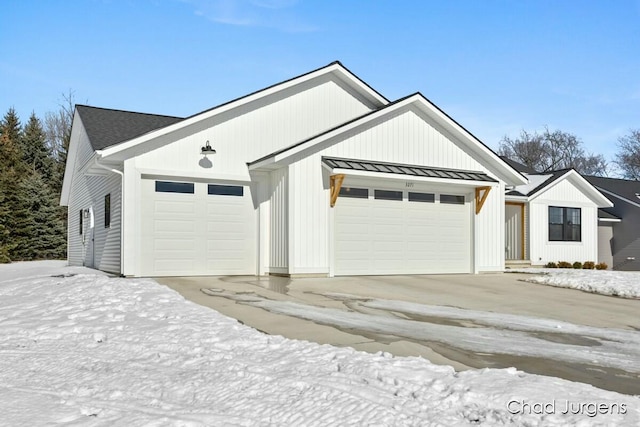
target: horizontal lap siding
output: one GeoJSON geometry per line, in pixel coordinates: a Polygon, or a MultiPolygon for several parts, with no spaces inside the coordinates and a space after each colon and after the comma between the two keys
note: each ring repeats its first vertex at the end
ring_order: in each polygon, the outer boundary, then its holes
{"type": "Polygon", "coordinates": [[[85,259],[86,250],[85,245],[90,244],[88,237],[84,245],[82,241],[83,236],[79,234],[79,210],[93,207],[94,215],[94,246],[95,250],[94,267],[107,272],[120,273],[120,255],[121,205],[120,176],[115,173],[107,176],[85,176],[77,173],[74,178],[73,187],[69,204],[68,239],[68,259],[70,265],[88,265],[91,261],[85,259]],[[105,194],[111,194],[111,225],[108,229],[104,227],[104,198],[105,194]]]}

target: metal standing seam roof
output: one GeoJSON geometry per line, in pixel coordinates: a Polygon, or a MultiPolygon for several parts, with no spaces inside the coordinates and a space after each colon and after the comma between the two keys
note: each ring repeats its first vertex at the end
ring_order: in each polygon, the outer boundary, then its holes
{"type": "Polygon", "coordinates": [[[493,182],[499,182],[485,173],[476,171],[471,171],[437,168],[415,165],[350,159],[327,157],[322,157],[322,162],[331,168],[338,169],[363,171],[381,173],[387,173],[431,178],[450,179],[470,181],[493,182]]]}

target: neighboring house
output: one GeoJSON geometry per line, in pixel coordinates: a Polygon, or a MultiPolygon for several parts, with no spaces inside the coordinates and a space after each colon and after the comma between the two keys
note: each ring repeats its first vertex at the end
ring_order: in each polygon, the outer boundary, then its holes
{"type": "Polygon", "coordinates": [[[585,176],[587,180],[614,202],[614,206],[600,211],[599,216],[600,259],[606,262],[616,270],[640,271],[640,182],[628,180],[590,176],[585,176]]]}
{"type": "Polygon", "coordinates": [[[524,261],[533,265],[543,265],[549,262],[567,261],[572,263],[576,261],[583,262],[587,261],[600,262],[598,247],[598,208],[612,208],[613,203],[578,173],[572,169],[559,170],[546,173],[538,173],[509,159],[503,158],[509,164],[524,174],[529,180],[528,184],[507,188],[505,199],[505,257],[507,261],[516,263],[524,261]]]}
{"type": "MultiPolygon", "coordinates": [[[[69,208],[68,255],[70,265],[84,265],[128,276],[212,275],[329,275],[469,273],[504,270],[505,187],[525,185],[527,179],[420,93],[391,102],[336,61],[324,67],[184,119],[81,106],[76,107],[61,202],[69,208]]],[[[587,201],[582,218],[591,221],[591,208],[603,203],[587,201]]],[[[573,176],[562,181],[580,184],[573,176]]]]}

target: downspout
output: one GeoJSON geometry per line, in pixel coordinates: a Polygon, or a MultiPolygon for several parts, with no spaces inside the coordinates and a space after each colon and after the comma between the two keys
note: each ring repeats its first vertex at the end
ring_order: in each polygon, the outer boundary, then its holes
{"type": "Polygon", "coordinates": [[[119,175],[121,179],[120,218],[120,249],[121,267],[120,265],[121,272],[121,276],[124,276],[124,235],[124,221],[123,223],[124,215],[124,173],[116,169],[110,168],[98,162],[99,155],[94,156],[94,165],[99,168],[103,169],[112,173],[115,173],[119,175]]]}

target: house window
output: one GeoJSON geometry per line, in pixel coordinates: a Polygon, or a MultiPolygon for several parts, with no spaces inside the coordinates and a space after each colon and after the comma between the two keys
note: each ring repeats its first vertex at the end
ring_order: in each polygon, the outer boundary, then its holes
{"type": "Polygon", "coordinates": [[[84,213],[82,208],[79,212],[79,235],[82,235],[83,233],[83,223],[84,213]]]}
{"type": "Polygon", "coordinates": [[[575,208],[559,207],[549,206],[549,241],[572,241],[581,242],[581,208],[575,208]]]}
{"type": "Polygon", "coordinates": [[[403,192],[402,191],[380,190],[374,190],[374,198],[376,199],[385,200],[402,201],[403,196],[403,192]]]}
{"type": "Polygon", "coordinates": [[[224,185],[208,184],[208,194],[211,195],[239,196],[243,196],[243,186],[234,186],[224,185]]]}
{"type": "Polygon", "coordinates": [[[111,215],[111,207],[110,194],[106,194],[104,200],[104,222],[105,228],[109,228],[110,227],[111,215]]]}
{"type": "Polygon", "coordinates": [[[367,188],[342,187],[341,188],[339,194],[341,197],[358,198],[364,198],[364,199],[368,198],[368,194],[369,192],[367,188]]]}
{"type": "Polygon", "coordinates": [[[431,193],[425,193],[409,192],[408,195],[408,200],[411,202],[421,202],[434,203],[435,199],[435,194],[431,193]]]}
{"type": "Polygon", "coordinates": [[[155,181],[155,192],[179,193],[190,194],[194,194],[194,183],[181,182],[159,181],[155,181]]]}
{"type": "Polygon", "coordinates": [[[440,203],[449,204],[464,204],[465,202],[465,196],[457,195],[440,194],[440,203]]]}

